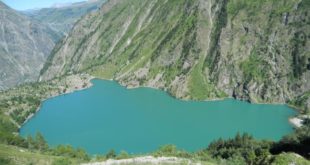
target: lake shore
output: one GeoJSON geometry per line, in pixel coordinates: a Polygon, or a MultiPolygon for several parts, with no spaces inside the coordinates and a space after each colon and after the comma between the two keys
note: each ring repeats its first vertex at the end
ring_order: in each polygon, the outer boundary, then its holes
{"type": "MultiPolygon", "coordinates": [[[[189,101],[191,100],[187,99],[178,98],[174,96],[166,90],[157,88],[158,87],[142,86],[135,86],[135,87],[123,85],[119,82],[113,79],[109,79],[99,78],[86,74],[80,74],[76,75],[70,75],[64,78],[65,82],[66,83],[59,83],[59,87],[60,93],[51,93],[49,97],[45,98],[41,101],[41,104],[37,108],[35,113],[29,115],[23,123],[18,127],[20,128],[36,115],[36,114],[41,108],[42,103],[46,100],[51,98],[69,94],[78,91],[84,90],[89,88],[93,86],[92,81],[91,83],[92,80],[97,79],[109,81],[115,81],[122,86],[128,89],[145,88],[149,88],[161,90],[166,91],[169,96],[174,98],[175,99],[180,99],[185,101],[189,101]]],[[[290,123],[295,127],[297,128],[302,126],[302,124],[303,120],[297,117],[293,117],[288,119],[289,123],[290,123]]],[[[225,97],[227,98],[222,98],[212,99],[202,100],[202,102],[218,101],[228,99],[236,99],[231,97],[225,97]]],[[[283,103],[252,103],[256,104],[267,104],[280,105],[284,105],[283,103]]],[[[294,108],[292,109],[296,110],[298,113],[298,109],[294,108]]],[[[247,101],[245,100],[240,100],[243,101],[247,101]]],[[[288,105],[288,106],[292,108],[292,107],[288,105]]],[[[248,102],[250,103],[253,104],[251,103],[253,102],[248,102]]]]}
{"type": "MultiPolygon", "coordinates": [[[[218,98],[214,98],[203,100],[199,100],[203,102],[221,101],[227,99],[233,99],[247,102],[251,104],[255,104],[268,105],[266,104],[273,105],[285,105],[291,108],[297,112],[298,113],[302,112],[300,111],[302,110],[297,107],[286,103],[278,102],[262,102],[247,100],[240,99],[229,96],[228,97],[218,98]]],[[[120,82],[116,80],[112,79],[98,78],[94,78],[97,79],[112,81],[115,81],[120,85],[126,88],[127,89],[147,88],[148,88],[165,91],[169,96],[175,99],[179,99],[183,101],[200,101],[198,100],[194,100],[183,98],[179,98],[174,95],[167,90],[168,89],[163,89],[159,87],[154,86],[136,85],[129,85],[123,84],[120,82]]],[[[298,114],[297,116],[288,118],[288,122],[291,124],[296,128],[298,128],[302,126],[303,124],[303,120],[299,118],[298,119],[298,114]]]]}
{"type": "MultiPolygon", "coordinates": [[[[59,90],[63,93],[58,93],[52,92],[49,97],[42,99],[40,104],[36,109],[35,113],[30,114],[21,125],[18,125],[19,129],[20,128],[24,125],[31,119],[36,115],[36,113],[40,111],[41,107],[43,102],[49,99],[60,96],[65,95],[78,91],[84,90],[89,88],[93,86],[93,85],[91,82],[91,80],[95,78],[95,77],[85,74],[82,74],[78,75],[71,75],[65,78],[65,82],[64,83],[60,83],[59,90]]],[[[54,81],[56,80],[51,80],[54,81]]]]}
{"type": "MultiPolygon", "coordinates": [[[[90,122],[83,122],[83,128],[93,128],[95,134],[88,134],[91,140],[86,144],[75,144],[82,145],[90,153],[95,154],[99,152],[103,153],[108,152],[107,148],[112,148],[119,152],[125,148],[129,153],[139,153],[152,150],[162,145],[171,143],[180,146],[186,146],[187,150],[193,151],[201,148],[201,144],[206,145],[217,138],[226,137],[233,137],[238,131],[248,132],[254,136],[260,135],[270,139],[277,139],[284,134],[289,133],[287,128],[293,128],[287,121],[283,121],[280,115],[291,114],[292,117],[296,113],[285,106],[266,106],[251,104],[244,102],[228,99],[221,102],[182,102],[172,98],[163,91],[145,88],[134,90],[129,90],[114,81],[105,81],[98,79],[94,79],[90,81],[95,85],[90,89],[57,98],[43,103],[43,111],[30,121],[25,128],[21,128],[20,133],[23,137],[28,132],[34,132],[46,129],[42,125],[53,126],[59,135],[66,135],[66,138],[79,139],[79,136],[69,137],[72,135],[80,134],[80,130],[72,129],[72,125],[79,125],[81,120],[90,122]],[[115,138],[107,135],[112,135],[116,137],[127,137],[129,142],[138,140],[144,148],[133,148],[131,143],[124,142],[121,146],[117,140],[104,143],[104,147],[95,145],[107,140],[115,138]],[[188,137],[184,135],[185,130],[189,136],[195,134],[201,137],[192,139],[195,143],[189,145],[185,142],[194,137],[188,137]],[[264,122],[259,125],[255,121],[259,118],[256,116],[265,116],[264,122]],[[266,128],[274,130],[271,134],[265,134],[266,128]],[[239,122],[243,120],[242,114],[246,115],[247,121],[239,122]],[[120,118],[122,119],[116,123],[111,125],[105,123],[113,123],[120,118]],[[149,139],[153,143],[150,144],[142,139],[149,139]],[[222,121],[223,125],[217,127],[218,121],[222,121]],[[114,131],[119,129],[119,125],[125,131],[114,131]],[[273,127],[268,127],[268,123],[272,123],[273,127]],[[197,121],[201,124],[194,123],[193,120],[197,121]],[[73,119],[68,123],[68,118],[73,119]],[[130,134],[126,131],[130,129],[130,134]],[[166,137],[161,137],[162,133],[166,137]],[[245,109],[247,113],[243,113],[245,109]],[[215,131],[219,129],[221,132],[215,131]]],[[[54,139],[54,143],[63,144],[62,139],[54,139]]],[[[49,139],[49,133],[43,134],[49,139]]]]}
{"type": "Polygon", "coordinates": [[[279,102],[262,102],[250,100],[245,99],[235,98],[231,96],[222,97],[214,98],[210,98],[202,100],[197,100],[195,99],[178,97],[171,93],[170,93],[168,89],[156,86],[142,85],[136,85],[138,84],[132,85],[128,85],[119,81],[114,79],[110,79],[97,77],[93,77],[93,79],[97,79],[110,81],[114,81],[116,82],[127,89],[147,88],[149,88],[163,91],[167,93],[167,94],[175,99],[178,99],[184,101],[199,101],[204,102],[217,101],[221,101],[227,99],[233,99],[235,100],[247,102],[251,104],[271,105],[285,105],[293,109],[299,113],[302,110],[297,107],[291,105],[287,103],[279,102]]]}

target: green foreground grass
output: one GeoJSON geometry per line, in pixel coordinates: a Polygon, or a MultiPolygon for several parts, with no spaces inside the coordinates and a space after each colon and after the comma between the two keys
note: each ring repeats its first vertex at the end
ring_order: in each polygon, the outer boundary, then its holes
{"type": "Polygon", "coordinates": [[[41,153],[43,152],[37,151],[31,151],[27,149],[15,146],[10,145],[0,144],[0,164],[7,165],[49,165],[74,164],[78,164],[82,163],[81,160],[60,156],[53,156],[46,154],[41,153]]]}

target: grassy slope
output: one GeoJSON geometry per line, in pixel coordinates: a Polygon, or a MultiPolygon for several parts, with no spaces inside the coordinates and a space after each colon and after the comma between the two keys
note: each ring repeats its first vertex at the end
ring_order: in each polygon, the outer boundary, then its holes
{"type": "Polygon", "coordinates": [[[71,164],[78,164],[82,162],[79,160],[57,156],[52,156],[40,153],[41,152],[35,151],[37,152],[30,151],[24,148],[19,148],[19,147],[0,144],[0,164],[11,165],[26,165],[30,164],[37,165],[46,165],[57,164],[57,161],[60,165],[60,162],[68,162],[71,164]]]}
{"type": "MultiPolygon", "coordinates": [[[[197,99],[201,100],[209,98],[223,97],[222,93],[215,89],[215,86],[208,82],[208,80],[204,76],[201,59],[198,64],[190,70],[182,68],[185,61],[189,61],[190,56],[195,54],[198,49],[196,39],[195,37],[198,26],[200,25],[197,5],[194,1],[190,2],[184,1],[169,1],[165,4],[160,4],[163,2],[158,2],[158,8],[154,7],[154,13],[160,13],[152,15],[153,19],[150,24],[144,26],[144,30],[140,31],[137,30],[137,23],[132,22],[127,34],[122,38],[118,44],[119,47],[124,47],[124,45],[133,32],[137,31],[137,35],[133,37],[131,44],[127,48],[121,55],[113,55],[112,61],[117,61],[116,66],[123,68],[115,75],[120,75],[125,74],[129,75],[133,72],[145,66],[148,61],[152,61],[150,68],[150,74],[145,78],[146,80],[153,79],[158,73],[163,73],[163,78],[167,86],[173,81],[176,76],[180,76],[185,74],[189,75],[189,94],[192,99],[197,99]],[[130,61],[129,65],[122,67],[122,61],[130,61]],[[163,19],[167,13],[169,16],[169,20],[163,19]],[[184,10],[186,9],[191,9],[188,15],[184,10]],[[176,59],[172,60],[173,56],[178,56],[176,59]],[[168,63],[162,60],[173,61],[168,63]],[[173,12],[175,11],[183,11],[181,12],[173,12]],[[176,55],[170,55],[174,53],[176,55]]],[[[201,53],[197,58],[205,58],[201,53]]],[[[136,17],[140,18],[140,13],[138,13],[136,17]]],[[[115,50],[116,54],[119,50],[115,50]]],[[[106,69],[102,69],[103,73],[106,69]]]]}
{"type": "Polygon", "coordinates": [[[300,165],[309,165],[310,163],[310,161],[303,158],[293,153],[283,153],[275,157],[275,161],[271,164],[274,165],[289,165],[293,164],[300,165]]]}

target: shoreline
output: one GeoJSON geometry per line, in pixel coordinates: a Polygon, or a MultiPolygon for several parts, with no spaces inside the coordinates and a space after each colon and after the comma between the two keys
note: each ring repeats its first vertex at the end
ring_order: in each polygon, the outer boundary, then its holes
{"type": "MultiPolygon", "coordinates": [[[[122,86],[123,85],[119,84],[118,81],[111,79],[105,79],[97,78],[92,76],[88,76],[85,80],[84,78],[83,81],[78,81],[79,85],[77,89],[76,86],[71,86],[70,90],[68,90],[63,93],[57,94],[58,95],[53,95],[50,97],[44,98],[40,103],[40,104],[36,110],[35,113],[30,114],[24,122],[20,125],[17,133],[20,134],[21,130],[20,129],[36,115],[41,109],[44,102],[45,101],[52,98],[60,96],[65,95],[76,92],[85,90],[90,88],[94,86],[94,83],[91,81],[95,79],[101,80],[112,81],[116,82],[120,85],[122,86]],[[82,86],[85,84],[82,82],[87,82],[87,84],[86,86],[82,86]]],[[[301,115],[297,116],[298,114],[295,116],[293,116],[289,117],[287,122],[293,126],[293,127],[298,128],[302,126],[302,120],[298,118],[301,115]]],[[[83,164],[86,165],[106,165],[104,164],[93,164],[89,163],[91,164],[83,164]]],[[[245,100],[240,100],[233,98],[229,98],[239,101],[243,101],[245,100]]],[[[257,104],[255,103],[247,102],[250,104],[257,104]]],[[[171,96],[172,97],[176,99],[178,99],[178,98],[171,96]]],[[[144,88],[142,87],[135,87],[138,88],[144,88]]],[[[223,100],[228,98],[223,98],[225,99],[220,99],[223,100]]],[[[154,89],[158,90],[159,89],[153,88],[154,89]]],[[[97,162],[97,163],[101,163],[100,162],[97,162]]],[[[125,86],[123,86],[123,87],[127,87],[125,86]]],[[[104,163],[105,162],[101,162],[102,163],[104,163]]],[[[168,94],[167,91],[166,93],[168,94]]],[[[206,100],[209,101],[211,100],[206,100]]],[[[146,88],[148,88],[147,86],[146,88]]],[[[202,102],[204,102],[203,100],[202,102]]],[[[283,136],[285,136],[284,134],[283,136]]],[[[267,106],[267,103],[266,104],[267,106]]]]}
{"type": "MultiPolygon", "coordinates": [[[[291,116],[287,119],[288,123],[292,125],[293,127],[298,128],[302,126],[302,121],[297,121],[299,122],[294,121],[302,114],[301,113],[302,110],[295,106],[288,104],[290,103],[274,102],[254,102],[250,100],[241,99],[235,98],[230,96],[222,98],[217,98],[211,99],[199,100],[187,99],[179,98],[173,95],[166,89],[161,89],[156,87],[144,86],[130,86],[122,85],[119,81],[112,79],[107,79],[110,81],[114,81],[118,83],[120,85],[128,89],[147,88],[155,89],[157,90],[161,90],[167,93],[167,95],[168,95],[173,98],[176,99],[184,101],[194,101],[205,102],[222,101],[228,99],[233,99],[233,100],[246,102],[250,104],[269,105],[281,105],[286,106],[291,109],[295,112],[298,113],[293,116],[291,116]],[[293,120],[294,118],[295,120],[293,120]]],[[[96,79],[106,80],[108,80],[103,78],[98,78],[96,79]]]]}
{"type": "Polygon", "coordinates": [[[231,96],[224,97],[220,98],[213,98],[201,100],[191,99],[186,99],[177,97],[173,95],[166,89],[158,88],[159,87],[147,86],[142,85],[136,86],[124,85],[120,83],[120,81],[114,79],[110,79],[95,77],[92,79],[96,79],[109,81],[113,81],[117,83],[121,86],[124,87],[129,90],[133,89],[144,88],[148,88],[158,90],[160,90],[167,93],[169,96],[179,100],[186,101],[191,101],[204,102],[221,101],[225,100],[226,99],[232,99],[234,100],[246,102],[251,104],[268,105],[284,105],[290,107],[290,108],[295,110],[299,112],[301,111],[298,108],[291,106],[287,103],[279,102],[254,102],[250,100],[241,99],[235,98],[231,96]]]}
{"type": "MultiPolygon", "coordinates": [[[[41,100],[40,103],[40,104],[36,109],[35,113],[30,114],[21,125],[18,125],[18,129],[19,129],[18,133],[20,132],[20,128],[22,127],[38,113],[42,107],[42,105],[46,100],[61,96],[73,93],[78,91],[82,91],[92,87],[93,85],[94,84],[90,81],[95,78],[94,77],[89,75],[87,75],[87,79],[84,81],[81,82],[85,83],[85,81],[87,85],[84,88],[83,85],[85,84],[80,83],[79,82],[77,86],[75,86],[68,89],[70,90],[66,90],[66,92],[58,94],[56,94],[49,96],[48,97],[41,100]]],[[[81,79],[81,75],[78,75],[79,79],[80,77],[81,79]]],[[[76,76],[77,76],[77,75],[73,75],[76,76]]]]}
{"type": "Polygon", "coordinates": [[[176,97],[167,91],[167,89],[161,89],[156,87],[146,86],[129,86],[123,85],[118,81],[114,79],[110,79],[95,77],[88,74],[85,75],[82,74],[78,75],[69,75],[81,78],[82,76],[86,76],[85,80],[80,82],[73,87],[69,88],[64,93],[56,94],[55,94],[43,99],[40,104],[37,108],[35,112],[35,113],[30,114],[23,123],[24,124],[18,125],[19,129],[23,126],[37,114],[40,110],[42,106],[43,102],[49,99],[65,95],[79,91],[85,90],[92,87],[94,85],[91,81],[95,79],[109,81],[114,81],[120,85],[120,86],[124,87],[129,90],[133,89],[144,88],[149,88],[157,90],[161,90],[167,93],[172,98],[184,101],[192,101],[207,102],[218,101],[222,101],[226,99],[232,99],[238,101],[242,101],[246,102],[250,104],[271,105],[283,105],[287,106],[299,114],[296,115],[288,118],[288,122],[297,128],[302,126],[302,119],[298,118],[300,114],[300,110],[296,107],[289,105],[291,104],[277,102],[273,103],[252,102],[249,100],[245,100],[232,97],[217,98],[201,100],[195,100],[180,98],[176,97]],[[83,87],[84,83],[88,84],[87,85],[83,87]]]}

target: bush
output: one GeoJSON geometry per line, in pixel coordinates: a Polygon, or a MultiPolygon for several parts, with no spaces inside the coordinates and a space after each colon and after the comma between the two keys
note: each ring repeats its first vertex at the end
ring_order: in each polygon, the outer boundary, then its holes
{"type": "Polygon", "coordinates": [[[52,154],[58,156],[63,156],[67,157],[76,158],[84,160],[88,160],[90,159],[88,153],[87,155],[86,151],[80,148],[75,149],[70,145],[58,145],[56,148],[52,149],[52,154]]]}
{"type": "Polygon", "coordinates": [[[279,154],[283,152],[294,152],[299,154],[309,159],[310,159],[310,119],[306,119],[304,122],[304,125],[300,128],[296,129],[295,132],[282,138],[279,142],[274,144],[271,149],[271,153],[274,154],[279,154]]]}
{"type": "Polygon", "coordinates": [[[116,159],[125,159],[130,158],[130,155],[125,151],[121,151],[119,155],[117,155],[116,159]]]}
{"type": "Polygon", "coordinates": [[[163,145],[165,146],[161,146],[157,152],[158,153],[163,155],[167,155],[167,156],[169,155],[174,156],[172,155],[176,155],[177,151],[177,149],[175,145],[163,145]]]}
{"type": "Polygon", "coordinates": [[[269,164],[269,157],[271,154],[269,153],[270,145],[271,147],[271,142],[263,141],[258,141],[256,140],[251,136],[247,134],[243,134],[243,135],[238,134],[232,139],[224,140],[220,139],[211,143],[207,149],[204,151],[210,153],[213,158],[230,159],[232,159],[236,157],[242,157],[248,165],[249,164],[269,164]]]}
{"type": "Polygon", "coordinates": [[[53,162],[52,165],[71,165],[72,163],[69,159],[65,158],[60,158],[62,159],[58,159],[53,162]]]}
{"type": "Polygon", "coordinates": [[[11,163],[11,161],[7,158],[0,157],[0,164],[3,165],[1,164],[6,165],[12,164],[11,163]]]}
{"type": "Polygon", "coordinates": [[[112,159],[116,157],[117,156],[115,151],[113,149],[109,151],[106,155],[106,159],[112,159]]]}
{"type": "Polygon", "coordinates": [[[174,145],[168,144],[170,145],[165,145],[160,147],[160,148],[156,151],[152,154],[157,157],[160,156],[170,156],[186,158],[191,158],[194,156],[190,153],[186,152],[187,151],[176,149],[178,148],[174,145]]]}
{"type": "Polygon", "coordinates": [[[37,133],[35,137],[36,147],[38,150],[43,151],[47,151],[49,147],[46,141],[41,133],[37,133]]]}

